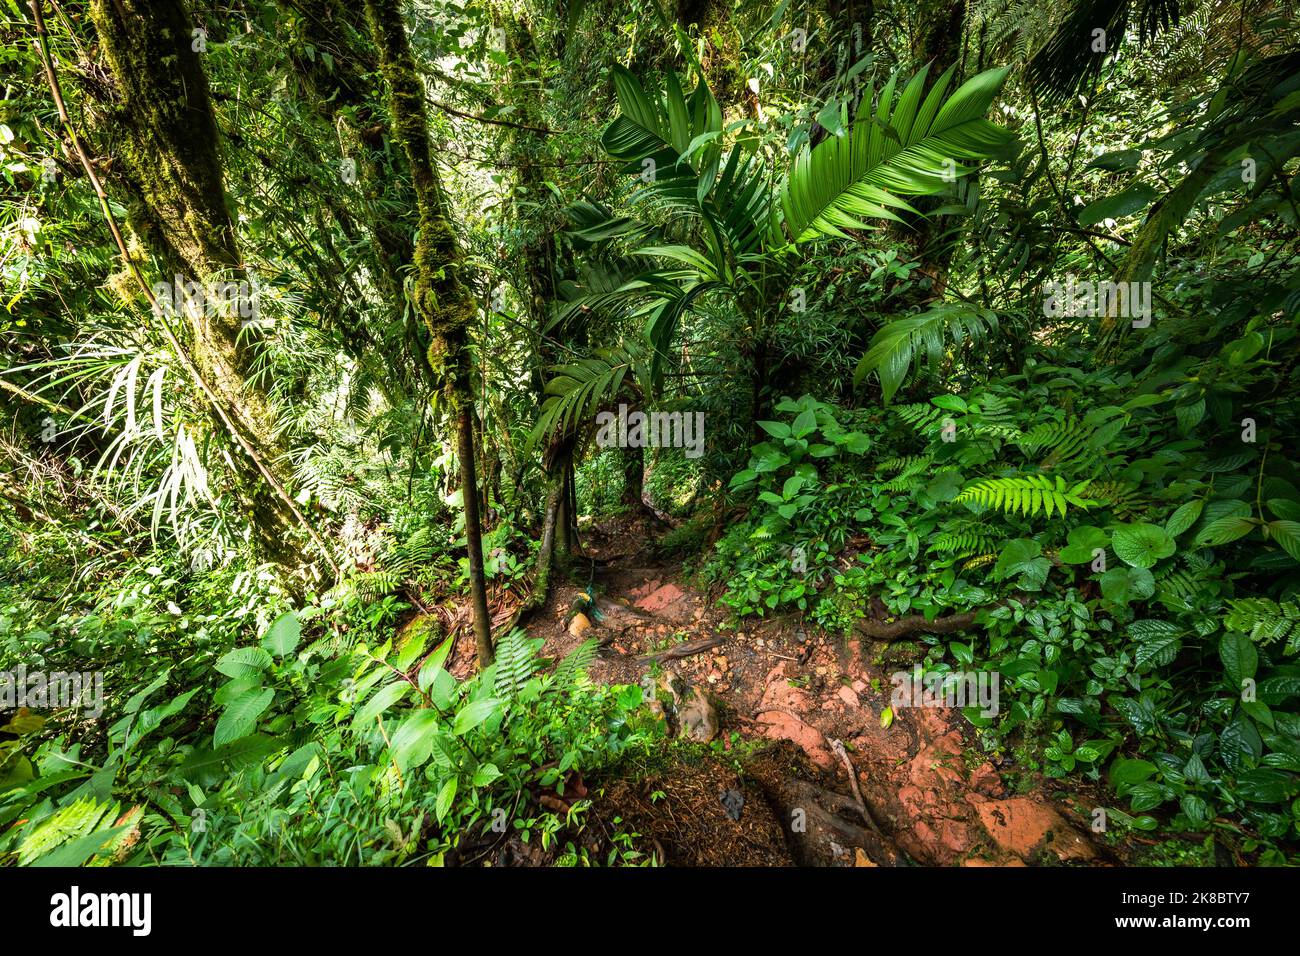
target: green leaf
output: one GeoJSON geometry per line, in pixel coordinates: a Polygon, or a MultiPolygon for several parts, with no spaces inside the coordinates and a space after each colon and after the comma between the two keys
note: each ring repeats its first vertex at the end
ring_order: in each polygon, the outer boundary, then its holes
{"type": "Polygon", "coordinates": [[[245,647],[234,649],[228,652],[216,663],[215,668],[218,672],[233,679],[250,677],[261,673],[271,666],[272,659],[265,649],[258,647],[245,647]]]}
{"type": "Polygon", "coordinates": [[[1148,761],[1139,759],[1120,758],[1113,762],[1109,770],[1109,777],[1112,784],[1116,785],[1140,783],[1150,778],[1156,770],[1156,765],[1148,761]]]}
{"type": "Polygon", "coordinates": [[[1262,753],[1263,743],[1258,732],[1253,723],[1246,715],[1239,713],[1226,726],[1219,736],[1219,749],[1226,763],[1235,771],[1246,770],[1253,761],[1258,760],[1262,753]]]}
{"type": "Polygon", "coordinates": [[[451,808],[457,793],[458,785],[458,778],[453,776],[444,783],[437,796],[435,806],[435,815],[439,823],[443,822],[451,808]]]}
{"type": "Polygon", "coordinates": [[[944,100],[954,72],[951,68],[936,80],[928,93],[923,94],[928,68],[921,69],[895,97],[899,76],[890,79],[877,98],[870,89],[864,97],[851,130],[846,135],[828,137],[815,146],[806,145],[793,160],[779,197],[789,239],[798,243],[820,237],[847,238],[846,229],[865,229],[867,219],[899,219],[894,209],[911,210],[900,195],[933,195],[948,190],[950,175],[964,175],[972,170],[961,161],[989,159],[1001,152],[1014,138],[1010,132],[983,119],[1006,78],[1007,69],[990,70],[975,76],[944,100]]]}
{"type": "Polygon", "coordinates": [[[1109,569],[1102,576],[1099,583],[1103,597],[1107,600],[1122,605],[1126,605],[1133,601],[1143,601],[1153,596],[1155,592],[1155,581],[1150,571],[1144,568],[1122,566],[1109,569]]]}
{"type": "Polygon", "coordinates": [[[1243,680],[1255,677],[1258,664],[1258,653],[1254,645],[1248,637],[1242,634],[1229,631],[1222,635],[1219,645],[1219,654],[1229,678],[1235,690],[1240,690],[1243,680]]]}
{"type": "Polygon", "coordinates": [[[1010,540],[1002,549],[994,569],[994,578],[1000,580],[1020,575],[1019,585],[1029,590],[1038,590],[1044,582],[1051,565],[1048,559],[1041,557],[1041,546],[1036,540],[1023,538],[1010,540]]]}
{"type": "Polygon", "coordinates": [[[1121,527],[1114,532],[1112,543],[1116,555],[1129,565],[1140,568],[1151,568],[1161,559],[1172,555],[1177,548],[1172,536],[1163,529],[1155,525],[1146,523],[1136,523],[1121,527]]]}
{"type": "Polygon", "coordinates": [[[214,747],[219,747],[249,735],[255,730],[258,717],[269,707],[274,697],[274,691],[268,688],[264,689],[251,688],[227,705],[217,723],[213,739],[214,747]]]}
{"type": "Polygon", "coordinates": [[[1265,525],[1268,534],[1274,540],[1293,558],[1300,562],[1300,523],[1289,520],[1274,520],[1265,525]]]}
{"type": "Polygon", "coordinates": [[[434,738],[437,734],[440,727],[441,717],[435,710],[425,708],[415,711],[400,724],[392,734],[390,751],[393,758],[402,769],[422,766],[430,757],[434,738]]]}
{"type": "Polygon", "coordinates": [[[1096,157],[1088,164],[1088,168],[1098,168],[1113,172],[1130,171],[1137,168],[1142,156],[1141,150],[1135,149],[1126,149],[1105,153],[1096,157]]]}
{"type": "Polygon", "coordinates": [[[498,698],[489,698],[472,702],[457,713],[453,724],[452,733],[459,736],[468,732],[483,723],[499,709],[501,702],[498,698]]]}
{"type": "Polygon", "coordinates": [[[1111,539],[1101,528],[1085,525],[1080,525],[1070,530],[1067,536],[1068,545],[1058,553],[1058,557],[1062,562],[1070,564],[1083,564],[1092,562],[1098,549],[1104,550],[1111,544],[1111,539]]]}
{"type": "Polygon", "coordinates": [[[783,439],[791,436],[791,430],[790,426],[782,422],[770,421],[757,421],[758,426],[775,438],[783,439]]]}
{"type": "Polygon", "coordinates": [[[967,403],[959,396],[949,394],[947,395],[942,395],[931,398],[931,403],[941,409],[964,413],[968,411],[967,403]]]}
{"type": "Polygon", "coordinates": [[[1237,795],[1248,802],[1257,803],[1279,803],[1289,799],[1300,787],[1296,777],[1283,771],[1269,768],[1261,768],[1242,773],[1237,780],[1237,795]]]}
{"type": "Polygon", "coordinates": [[[1199,546],[1216,546],[1232,542],[1250,533],[1256,526],[1256,522],[1251,518],[1232,516],[1225,516],[1209,522],[1196,536],[1195,543],[1199,546]]]}
{"type": "Polygon", "coordinates": [[[1190,528],[1200,517],[1204,504],[1203,500],[1198,499],[1181,505],[1166,521],[1165,530],[1170,536],[1176,537],[1190,528]]]}
{"type": "Polygon", "coordinates": [[[292,653],[298,646],[301,636],[301,625],[297,616],[292,610],[278,617],[271,625],[260,645],[277,657],[284,657],[292,653]]]}
{"type": "Polygon", "coordinates": [[[811,409],[805,409],[796,417],[790,430],[792,437],[797,438],[804,438],[816,430],[817,424],[815,412],[811,409]]]}
{"type": "Polygon", "coordinates": [[[359,710],[353,720],[352,728],[364,731],[381,715],[403,698],[411,690],[411,685],[404,680],[396,680],[381,687],[359,710]]]}
{"type": "Polygon", "coordinates": [[[1109,219],[1121,219],[1139,212],[1151,203],[1160,194],[1155,188],[1148,184],[1140,182],[1117,194],[1088,204],[1078,213],[1078,221],[1081,226],[1088,227],[1109,219]]]}

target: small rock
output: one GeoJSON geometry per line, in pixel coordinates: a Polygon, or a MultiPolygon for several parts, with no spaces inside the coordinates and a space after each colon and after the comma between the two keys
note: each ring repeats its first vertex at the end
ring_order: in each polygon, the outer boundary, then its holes
{"type": "Polygon", "coordinates": [[[679,721],[682,735],[694,741],[707,743],[717,736],[719,728],[716,712],[706,694],[699,687],[694,687],[679,713],[679,721]]]}
{"type": "Polygon", "coordinates": [[[849,707],[856,709],[860,707],[860,701],[853,689],[847,686],[843,686],[839,689],[837,697],[849,707]]]}
{"type": "Polygon", "coordinates": [[[579,636],[592,627],[592,624],[585,614],[579,612],[571,619],[568,629],[570,635],[575,637],[579,636]]]}
{"type": "Polygon", "coordinates": [[[744,802],[744,794],[737,790],[729,789],[720,793],[720,800],[724,807],[728,816],[735,821],[740,821],[743,812],[744,802]]]}

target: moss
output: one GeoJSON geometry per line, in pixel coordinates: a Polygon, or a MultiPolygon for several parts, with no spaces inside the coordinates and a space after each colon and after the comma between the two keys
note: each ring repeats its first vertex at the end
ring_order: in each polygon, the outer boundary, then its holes
{"type": "Polygon", "coordinates": [[[124,126],[123,155],[170,244],[196,277],[203,278],[238,267],[231,217],[226,206],[215,121],[211,110],[208,85],[198,55],[191,47],[191,23],[182,5],[175,2],[138,2],[134,0],[95,0],[90,9],[122,98],[124,126]]]}
{"type": "MultiPolygon", "coordinates": [[[[93,0],[91,14],[120,95],[112,121],[132,194],[130,217],[134,231],[159,253],[169,272],[201,283],[239,277],[241,272],[232,219],[226,201],[216,128],[207,82],[198,53],[192,48],[192,23],[183,4],[174,0],[93,0]]],[[[240,318],[236,311],[205,310],[191,318],[190,358],[223,411],[267,468],[274,468],[281,451],[267,398],[260,389],[247,385],[257,356],[239,342],[240,318]]],[[[282,563],[296,563],[302,557],[288,533],[294,522],[289,506],[270,488],[253,459],[237,450],[231,456],[236,493],[253,526],[256,543],[263,554],[282,563]]],[[[225,426],[214,414],[218,429],[225,426]]]]}
{"type": "Polygon", "coordinates": [[[392,0],[368,0],[366,7],[390,100],[391,127],[406,156],[417,200],[419,229],[413,255],[415,270],[412,304],[431,335],[427,356],[435,380],[444,384],[450,398],[463,390],[468,395],[468,366],[463,357],[467,341],[466,330],[476,314],[476,306],[461,274],[463,263],[449,216],[448,200],[433,161],[425,112],[425,90],[414,64],[400,13],[400,5],[392,0]]]}

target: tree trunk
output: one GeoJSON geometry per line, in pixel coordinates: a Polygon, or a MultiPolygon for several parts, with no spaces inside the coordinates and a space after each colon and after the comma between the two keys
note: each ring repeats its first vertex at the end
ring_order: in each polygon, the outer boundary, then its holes
{"type": "Polygon", "coordinates": [[[549,480],[542,526],[541,539],[528,606],[529,610],[536,610],[545,604],[548,594],[551,573],[555,557],[556,530],[560,517],[563,484],[557,475],[549,480]]]}
{"type": "MultiPolygon", "coordinates": [[[[225,196],[216,129],[206,77],[192,43],[192,21],[180,0],[93,0],[91,14],[121,95],[111,132],[119,135],[127,174],[142,200],[146,239],[158,247],[162,259],[187,283],[240,282],[244,276],[225,196]]],[[[251,382],[256,356],[242,339],[239,308],[214,307],[206,297],[200,307],[185,309],[192,340],[190,360],[233,428],[241,434],[247,455],[232,456],[236,492],[251,525],[259,552],[285,565],[294,564],[302,556],[288,534],[296,519],[282,491],[289,484],[266,390],[251,382]]],[[[164,277],[167,284],[175,283],[175,274],[164,277]]]]}
{"type": "MultiPolygon", "coordinates": [[[[372,77],[378,67],[375,51],[366,32],[364,11],[354,10],[338,0],[279,0],[280,6],[297,14],[302,20],[304,37],[320,52],[328,51],[332,59],[328,66],[319,52],[314,58],[294,57],[294,67],[330,126],[343,132],[346,155],[339,159],[356,161],[356,186],[364,200],[365,226],[370,235],[375,284],[394,323],[401,323],[406,306],[401,269],[413,259],[413,230],[404,215],[392,216],[387,209],[415,210],[418,204],[399,155],[386,149],[387,123],[371,109],[372,77]]],[[[421,323],[417,320],[406,322],[406,337],[414,366],[427,381],[430,375],[421,323]]]]}
{"type": "Polygon", "coordinates": [[[629,508],[634,516],[646,509],[643,500],[644,465],[643,448],[624,448],[623,455],[623,467],[624,485],[621,497],[621,503],[629,508]]]}
{"type": "MultiPolygon", "coordinates": [[[[918,283],[917,288],[924,298],[940,298],[946,289],[949,267],[955,244],[955,237],[947,232],[952,218],[932,216],[933,211],[953,201],[948,196],[920,196],[911,203],[921,216],[916,216],[900,211],[901,224],[896,233],[911,245],[920,267],[919,271],[930,283],[927,291],[918,283]]],[[[930,85],[951,67],[956,66],[961,55],[962,33],[965,21],[965,0],[923,0],[911,46],[911,64],[913,71],[929,65],[927,80],[930,85]]],[[[960,86],[962,69],[958,66],[948,88],[950,92],[960,86]]],[[[968,181],[974,183],[973,175],[968,181]]]]}
{"type": "Polygon", "coordinates": [[[487,667],[494,657],[483,570],[473,421],[475,413],[468,345],[468,329],[476,313],[474,298],[460,276],[465,264],[449,220],[450,206],[432,159],[425,110],[425,89],[416,69],[397,0],[366,0],[366,10],[390,99],[391,125],[395,139],[401,144],[409,165],[419,213],[419,236],[414,249],[415,276],[412,305],[429,331],[428,364],[458,428],[458,448],[475,635],[480,667],[487,667]]]}

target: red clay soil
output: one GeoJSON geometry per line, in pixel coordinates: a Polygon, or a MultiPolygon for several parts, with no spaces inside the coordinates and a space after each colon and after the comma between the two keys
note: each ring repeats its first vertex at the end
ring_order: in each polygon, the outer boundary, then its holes
{"type": "MultiPolygon", "coordinates": [[[[638,684],[652,665],[640,657],[703,638],[718,637],[723,642],[703,654],[662,661],[663,676],[705,689],[717,712],[723,738],[736,731],[746,740],[790,741],[804,759],[786,764],[783,774],[803,777],[849,809],[826,822],[833,831],[846,816],[860,825],[846,771],[831,742],[841,740],[855,771],[862,798],[889,844],[885,856],[924,865],[1104,864],[1115,861],[1111,851],[1093,839],[1087,825],[1091,809],[1074,799],[1049,796],[1039,780],[1028,793],[1010,794],[1000,771],[984,758],[960,712],[943,708],[901,708],[889,728],[881,728],[881,710],[889,704],[891,669],[867,664],[860,642],[805,631],[795,619],[749,620],[729,630],[724,613],[682,579],[679,568],[657,565],[643,553],[649,534],[594,528],[584,534],[584,546],[597,560],[591,572],[578,572],[579,585],[559,577],[547,605],[527,622],[528,632],[545,638],[547,655],[561,656],[589,637],[600,639],[603,649],[590,671],[593,681],[638,684]],[[582,606],[588,575],[598,599],[598,620],[583,634],[572,633],[573,608],[582,606]]],[[[881,859],[863,860],[861,847],[844,846],[827,833],[816,851],[794,846],[795,861],[825,865],[876,865],[881,859]]],[[[679,861],[697,864],[721,862],[770,863],[770,820],[765,810],[754,837],[762,852],[696,852],[679,861]]],[[[672,812],[661,807],[636,822],[664,848],[699,843],[686,834],[676,841],[663,827],[672,812]]],[[[661,779],[645,783],[664,791],[671,807],[673,780],[661,779]]],[[[699,788],[697,772],[676,782],[683,791],[699,788]]],[[[624,814],[633,816],[638,799],[621,801],[624,814]]]]}

